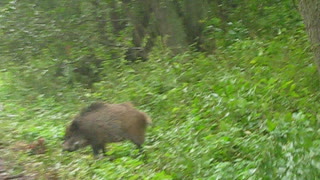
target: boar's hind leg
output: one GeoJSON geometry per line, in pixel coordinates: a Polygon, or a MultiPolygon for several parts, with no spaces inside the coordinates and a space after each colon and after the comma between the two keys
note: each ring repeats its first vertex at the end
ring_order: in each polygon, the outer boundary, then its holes
{"type": "Polygon", "coordinates": [[[135,144],[141,153],[143,150],[142,145],[144,142],[144,136],[137,136],[133,138],[131,138],[131,141],[135,144]]]}
{"type": "Polygon", "coordinates": [[[144,138],[142,139],[139,140],[141,141],[133,141],[134,143],[137,147],[139,151],[138,155],[143,157],[143,159],[147,159],[147,154],[145,152],[143,146],[142,148],[143,141],[144,143],[144,138]]]}

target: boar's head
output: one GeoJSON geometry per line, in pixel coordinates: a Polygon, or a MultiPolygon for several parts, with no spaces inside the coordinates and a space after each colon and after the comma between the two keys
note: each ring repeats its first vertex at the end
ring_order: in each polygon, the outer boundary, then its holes
{"type": "Polygon", "coordinates": [[[83,135],[79,129],[78,123],[77,121],[73,121],[69,127],[67,127],[64,139],[64,143],[63,143],[62,147],[64,151],[69,151],[69,152],[77,150],[88,145],[88,141],[83,135]]]}

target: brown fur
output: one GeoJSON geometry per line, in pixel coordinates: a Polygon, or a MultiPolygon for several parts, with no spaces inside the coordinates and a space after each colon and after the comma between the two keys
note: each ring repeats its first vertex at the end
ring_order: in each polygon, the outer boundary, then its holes
{"type": "Polygon", "coordinates": [[[104,146],[107,143],[117,142],[125,140],[130,140],[140,148],[144,142],[145,138],[145,130],[147,125],[151,123],[151,119],[143,112],[141,112],[134,108],[131,103],[114,104],[110,104],[98,102],[99,103],[94,103],[82,110],[80,114],[73,120],[71,124],[66,130],[65,141],[63,144],[63,149],[69,151],[73,151],[85,146],[91,145],[94,155],[98,154],[101,149],[104,154],[105,150],[104,146]]]}

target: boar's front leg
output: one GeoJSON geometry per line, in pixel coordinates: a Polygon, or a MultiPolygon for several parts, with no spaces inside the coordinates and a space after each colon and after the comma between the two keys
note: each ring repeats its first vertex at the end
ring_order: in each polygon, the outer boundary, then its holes
{"type": "Polygon", "coordinates": [[[94,156],[97,157],[99,153],[100,147],[101,146],[95,145],[91,145],[93,152],[94,156]]]}
{"type": "Polygon", "coordinates": [[[100,151],[101,150],[104,156],[105,154],[106,150],[105,152],[105,148],[104,144],[102,145],[92,144],[94,145],[91,145],[93,152],[93,153],[95,157],[98,156],[98,155],[100,151]]]}
{"type": "Polygon", "coordinates": [[[101,145],[103,146],[101,147],[103,155],[106,156],[106,154],[105,145],[101,145]]]}

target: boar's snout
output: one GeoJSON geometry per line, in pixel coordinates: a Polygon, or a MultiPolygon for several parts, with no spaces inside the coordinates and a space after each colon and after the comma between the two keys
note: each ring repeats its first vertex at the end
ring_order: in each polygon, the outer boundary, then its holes
{"type": "Polygon", "coordinates": [[[73,146],[69,143],[68,142],[64,142],[62,146],[62,150],[64,151],[68,151],[71,152],[76,150],[76,146],[75,145],[73,146]]]}
{"type": "Polygon", "coordinates": [[[80,148],[84,147],[88,145],[87,141],[84,139],[76,139],[78,138],[74,139],[72,138],[70,139],[65,141],[62,146],[62,150],[64,151],[68,151],[70,152],[78,150],[80,148]]]}

